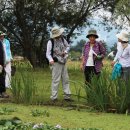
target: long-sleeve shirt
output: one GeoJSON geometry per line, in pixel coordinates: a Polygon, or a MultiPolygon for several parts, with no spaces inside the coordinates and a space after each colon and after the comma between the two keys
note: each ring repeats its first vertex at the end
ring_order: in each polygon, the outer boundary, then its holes
{"type": "MultiPolygon", "coordinates": [[[[96,72],[100,72],[103,64],[102,65],[102,60],[96,60],[96,55],[101,55],[102,57],[103,58],[104,58],[106,51],[106,50],[102,44],[102,43],[96,41],[92,49],[93,51],[93,55],[94,65],[96,72]]],[[[83,60],[84,64],[83,62],[84,67],[84,69],[88,61],[89,52],[90,48],[90,42],[87,42],[84,47],[83,56],[84,62],[83,60]]]]}
{"type": "MultiPolygon", "coordinates": [[[[65,46],[65,49],[60,51],[64,51],[65,53],[68,53],[70,49],[70,46],[67,41],[64,39],[64,41],[62,41],[61,37],[60,39],[54,39],[54,47],[55,47],[55,45],[60,45],[63,44],[63,46],[65,46]],[[64,43],[63,42],[64,42],[64,43]]],[[[51,54],[51,50],[52,50],[52,43],[50,39],[47,44],[46,58],[47,57],[47,59],[49,60],[49,62],[53,61],[53,58],[51,54]]],[[[54,50],[55,51],[55,50],[54,50]]],[[[55,52],[54,52],[55,53],[55,52]]],[[[54,55],[55,55],[55,54],[54,55]]]]}
{"type": "Polygon", "coordinates": [[[130,46],[129,43],[127,47],[123,49],[123,46],[117,53],[117,58],[118,62],[123,66],[121,67],[130,67],[130,46]]]}
{"type": "Polygon", "coordinates": [[[4,52],[5,58],[4,56],[5,60],[5,64],[11,61],[12,60],[12,56],[10,47],[10,43],[9,40],[8,40],[4,38],[2,42],[4,50],[4,52]]]}
{"type": "Polygon", "coordinates": [[[114,59],[115,63],[118,59],[119,56],[120,58],[120,51],[124,50],[123,49],[120,41],[119,43],[118,41],[117,46],[117,52],[114,59]]]}

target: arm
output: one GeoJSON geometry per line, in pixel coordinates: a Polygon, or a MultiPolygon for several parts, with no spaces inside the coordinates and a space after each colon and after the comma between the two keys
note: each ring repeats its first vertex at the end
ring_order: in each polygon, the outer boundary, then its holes
{"type": "Polygon", "coordinates": [[[9,62],[13,59],[12,56],[10,46],[10,41],[6,39],[5,40],[7,47],[7,62],[9,62]]]}
{"type": "Polygon", "coordinates": [[[51,55],[52,44],[50,40],[49,40],[47,44],[46,57],[51,65],[52,63],[53,65],[54,61],[51,55]]]}
{"type": "Polygon", "coordinates": [[[68,44],[68,43],[64,38],[64,43],[66,47],[65,51],[63,51],[67,54],[69,52],[70,48],[70,44],[68,44]]]}

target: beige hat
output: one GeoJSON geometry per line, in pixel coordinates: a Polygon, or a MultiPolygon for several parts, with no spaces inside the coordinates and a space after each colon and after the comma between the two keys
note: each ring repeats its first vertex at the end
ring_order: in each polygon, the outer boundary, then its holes
{"type": "Polygon", "coordinates": [[[128,33],[124,32],[122,32],[118,34],[117,33],[116,37],[121,40],[124,41],[128,42],[129,41],[129,37],[128,33]]]}
{"type": "Polygon", "coordinates": [[[0,32],[0,36],[6,36],[6,34],[1,31],[0,32]]]}
{"type": "Polygon", "coordinates": [[[60,28],[57,26],[55,27],[53,27],[51,31],[51,36],[49,37],[54,38],[55,38],[59,36],[64,32],[64,28],[60,28]]]}
{"type": "Polygon", "coordinates": [[[97,38],[98,38],[97,31],[93,29],[91,29],[90,31],[89,29],[87,36],[85,37],[89,38],[89,36],[93,35],[97,38]]]}

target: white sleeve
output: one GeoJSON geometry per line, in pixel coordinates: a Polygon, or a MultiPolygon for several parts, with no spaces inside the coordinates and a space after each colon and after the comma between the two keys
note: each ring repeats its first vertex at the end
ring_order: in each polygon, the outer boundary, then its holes
{"type": "Polygon", "coordinates": [[[49,40],[47,44],[46,57],[49,61],[49,62],[53,61],[53,59],[51,55],[52,44],[50,40],[49,40]]]}
{"type": "Polygon", "coordinates": [[[68,53],[70,49],[70,46],[66,40],[64,38],[64,43],[66,47],[65,52],[66,53],[68,53]]]}
{"type": "Polygon", "coordinates": [[[119,61],[120,56],[121,57],[122,52],[121,48],[120,50],[118,50],[114,59],[115,63],[118,59],[119,61]]]}

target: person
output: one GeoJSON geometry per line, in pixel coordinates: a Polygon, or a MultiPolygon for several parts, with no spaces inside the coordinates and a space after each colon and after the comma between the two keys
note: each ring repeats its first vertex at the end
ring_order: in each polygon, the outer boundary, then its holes
{"type": "Polygon", "coordinates": [[[6,94],[5,80],[5,76],[4,63],[4,51],[3,46],[1,40],[0,43],[0,98],[7,98],[10,96],[6,94]]]}
{"type": "Polygon", "coordinates": [[[126,83],[127,84],[130,79],[130,45],[128,44],[129,40],[129,36],[128,33],[122,32],[124,33],[121,33],[117,35],[118,41],[121,45],[117,52],[117,53],[113,61],[112,62],[112,66],[114,66],[117,62],[121,64],[122,68],[122,71],[121,76],[124,80],[126,83]]]}
{"type": "Polygon", "coordinates": [[[10,47],[10,43],[8,39],[5,38],[6,34],[1,31],[0,32],[0,41],[2,42],[4,50],[4,58],[5,58],[4,62],[5,60],[4,67],[6,73],[5,78],[5,84],[6,88],[10,88],[11,86],[11,64],[12,56],[10,47]]]}
{"type": "Polygon", "coordinates": [[[64,93],[64,100],[67,101],[72,101],[72,99],[70,97],[71,93],[69,85],[69,78],[67,69],[66,65],[68,54],[70,47],[70,46],[63,36],[62,35],[64,31],[64,28],[61,28],[57,26],[55,26],[51,31],[51,39],[48,41],[47,46],[46,56],[52,68],[52,84],[51,97],[50,97],[52,101],[57,101],[58,92],[58,88],[59,86],[60,80],[62,80],[62,84],[64,93]]]}
{"type": "Polygon", "coordinates": [[[95,40],[98,38],[97,31],[93,29],[90,29],[88,32],[87,36],[86,37],[90,40],[85,44],[82,57],[81,68],[84,72],[85,78],[85,83],[88,84],[86,83],[91,83],[91,79],[93,75],[95,75],[99,76],[100,73],[103,65],[102,60],[104,58],[106,50],[102,44],[102,43],[95,40]]]}

